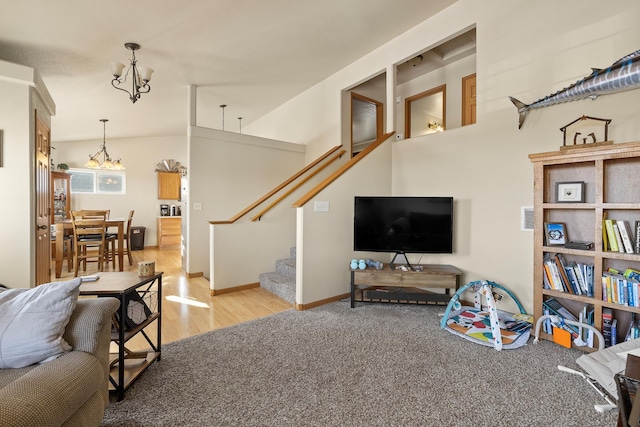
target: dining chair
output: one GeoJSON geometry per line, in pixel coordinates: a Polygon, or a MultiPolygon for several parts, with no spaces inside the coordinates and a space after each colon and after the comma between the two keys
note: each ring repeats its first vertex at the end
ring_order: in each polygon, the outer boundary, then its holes
{"type": "Polygon", "coordinates": [[[128,258],[129,265],[133,265],[133,260],[130,248],[130,235],[131,231],[132,219],[134,214],[134,210],[130,210],[126,226],[123,243],[123,255],[126,254],[128,258]]]}
{"type": "MultiPolygon", "coordinates": [[[[108,267],[109,262],[112,262],[112,266],[115,271],[116,265],[116,257],[115,257],[117,234],[109,233],[107,228],[105,232],[105,241],[106,243],[104,253],[105,257],[104,262],[108,267]]],[[[104,212],[105,214],[105,220],[109,220],[110,216],[110,208],[105,210],[84,210],[87,218],[97,217],[101,217],[101,213],[104,212]]]]}
{"type": "Polygon", "coordinates": [[[73,231],[74,249],[74,259],[75,277],[78,276],[81,261],[83,266],[83,271],[86,271],[86,262],[98,261],[98,271],[103,271],[105,256],[106,241],[105,238],[106,230],[105,226],[106,216],[106,211],[86,210],[72,211],[71,215],[73,231]],[[88,249],[92,249],[91,253],[88,249]],[[97,254],[93,253],[97,250],[97,254]]]}
{"type": "MultiPolygon", "coordinates": [[[[66,258],[67,262],[67,271],[69,272],[73,271],[73,239],[71,235],[66,234],[60,237],[63,241],[63,259],[66,258]]],[[[57,240],[58,236],[52,235],[51,239],[52,245],[52,252],[54,252],[55,257],[55,244],[57,240]]]]}

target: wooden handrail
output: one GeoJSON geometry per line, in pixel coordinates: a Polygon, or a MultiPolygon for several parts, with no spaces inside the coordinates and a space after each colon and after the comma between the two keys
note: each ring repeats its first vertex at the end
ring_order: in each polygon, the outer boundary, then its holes
{"type": "Polygon", "coordinates": [[[210,224],[232,224],[278,192],[298,178],[309,170],[314,167],[343,146],[339,145],[332,148],[313,162],[306,166],[269,192],[238,213],[228,220],[217,220],[209,221],[210,224]]]}
{"type": "Polygon", "coordinates": [[[340,158],[347,150],[342,150],[336,154],[325,163],[316,169],[306,177],[296,184],[289,189],[265,208],[257,214],[250,219],[253,221],[260,220],[263,215],[278,204],[285,198],[318,173],[323,170],[332,163],[336,160],[340,158]]]}
{"type": "Polygon", "coordinates": [[[333,173],[318,184],[292,205],[292,207],[301,207],[321,191],[338,178],[368,154],[394,134],[396,131],[392,131],[383,135],[345,163],[333,173]]]}

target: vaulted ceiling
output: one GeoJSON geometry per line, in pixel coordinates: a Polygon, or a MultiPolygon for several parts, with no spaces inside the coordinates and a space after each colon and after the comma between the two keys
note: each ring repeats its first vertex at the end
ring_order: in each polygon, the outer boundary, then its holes
{"type": "Polygon", "coordinates": [[[455,2],[450,0],[187,0],[180,2],[173,0],[62,0],[52,1],[30,0],[0,0],[3,4],[0,16],[0,60],[37,68],[56,104],[57,111],[52,121],[52,138],[54,142],[70,140],[99,139],[103,136],[101,118],[108,118],[107,137],[185,135],[187,123],[187,94],[189,85],[197,85],[198,125],[222,128],[221,104],[226,104],[224,130],[236,131],[241,123],[245,125],[455,2]],[[142,45],[136,55],[139,65],[154,68],[150,92],[133,105],[125,93],[111,87],[110,61],[116,61],[127,64],[131,54],[124,46],[127,41],[142,45]]]}

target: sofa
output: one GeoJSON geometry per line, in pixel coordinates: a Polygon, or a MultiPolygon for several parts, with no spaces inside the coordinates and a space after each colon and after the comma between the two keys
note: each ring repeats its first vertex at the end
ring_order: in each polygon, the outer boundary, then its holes
{"type": "MultiPolygon", "coordinates": [[[[109,402],[109,350],[112,316],[119,306],[119,301],[114,298],[78,298],[79,279],[73,283],[72,289],[62,302],[70,313],[60,330],[63,335],[57,339],[61,349],[53,356],[46,355],[48,360],[22,367],[0,369],[0,425],[4,427],[13,426],[27,427],[32,426],[99,426],[104,415],[104,411],[109,402]]],[[[35,296],[28,293],[48,285],[42,285],[16,295],[28,300],[52,300],[48,295],[35,296]]],[[[3,302],[2,295],[10,291],[0,292],[0,329],[3,321],[2,317],[16,298],[3,302]]],[[[4,350],[0,344],[0,362],[11,362],[11,350],[4,350]]],[[[0,337],[3,342],[8,336],[14,340],[23,339],[14,333],[0,330],[0,337]]],[[[38,308],[40,312],[50,312],[53,310],[38,308]]],[[[21,318],[27,323],[32,317],[21,318]]],[[[23,329],[23,334],[27,334],[30,329],[23,329]]],[[[12,320],[20,316],[13,315],[12,320]]],[[[5,318],[4,323],[10,323],[5,318]]]]}

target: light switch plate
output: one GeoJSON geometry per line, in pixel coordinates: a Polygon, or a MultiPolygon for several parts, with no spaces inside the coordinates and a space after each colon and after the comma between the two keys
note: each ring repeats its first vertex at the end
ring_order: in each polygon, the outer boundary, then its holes
{"type": "Polygon", "coordinates": [[[193,206],[193,210],[195,211],[199,211],[202,210],[202,203],[200,202],[194,202],[193,206]]]}
{"type": "Polygon", "coordinates": [[[330,205],[328,201],[314,201],[314,211],[317,212],[329,212],[329,209],[330,205]]]}

